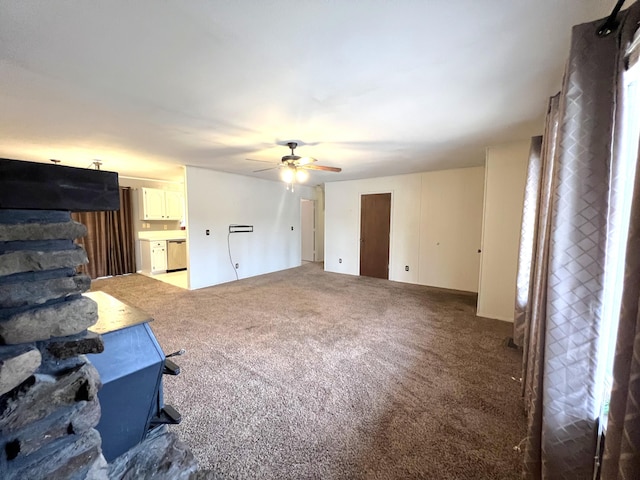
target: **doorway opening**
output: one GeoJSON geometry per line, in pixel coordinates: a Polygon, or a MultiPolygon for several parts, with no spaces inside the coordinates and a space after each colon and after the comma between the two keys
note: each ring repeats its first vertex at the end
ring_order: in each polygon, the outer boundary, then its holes
{"type": "Polygon", "coordinates": [[[306,199],[301,199],[301,262],[314,262],[316,258],[315,233],[316,228],[315,223],[315,201],[306,199]]]}

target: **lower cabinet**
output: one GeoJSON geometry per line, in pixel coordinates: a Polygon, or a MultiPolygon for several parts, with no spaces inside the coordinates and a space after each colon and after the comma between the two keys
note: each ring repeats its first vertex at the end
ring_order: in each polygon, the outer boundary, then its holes
{"type": "Polygon", "coordinates": [[[167,269],[167,242],[164,240],[160,241],[140,240],[142,271],[146,273],[164,273],[167,269]]]}

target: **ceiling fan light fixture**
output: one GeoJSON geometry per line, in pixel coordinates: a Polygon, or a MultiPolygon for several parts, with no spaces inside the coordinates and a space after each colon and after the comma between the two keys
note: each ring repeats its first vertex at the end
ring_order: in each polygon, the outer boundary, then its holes
{"type": "Polygon", "coordinates": [[[309,174],[307,170],[303,169],[296,169],[295,176],[296,180],[298,183],[302,183],[307,181],[309,177],[309,174]]]}
{"type": "Polygon", "coordinates": [[[296,176],[296,172],[294,168],[288,167],[284,168],[283,168],[280,174],[281,179],[286,183],[292,183],[296,176]]]}
{"type": "MultiPolygon", "coordinates": [[[[313,163],[317,161],[314,157],[301,157],[295,154],[295,149],[298,143],[292,141],[285,144],[290,148],[291,153],[282,157],[279,165],[280,169],[279,177],[287,186],[287,190],[293,191],[294,183],[304,183],[309,179],[310,175],[307,169],[336,172],[340,172],[341,168],[316,165],[313,163]]],[[[270,170],[277,167],[272,167],[265,169],[257,170],[253,172],[260,172],[266,170],[270,170]]],[[[248,160],[259,161],[261,160],[248,159],[248,160]]]]}

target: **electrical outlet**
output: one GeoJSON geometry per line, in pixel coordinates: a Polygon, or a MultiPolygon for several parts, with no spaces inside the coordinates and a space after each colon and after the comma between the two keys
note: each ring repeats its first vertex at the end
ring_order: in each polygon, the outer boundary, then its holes
{"type": "Polygon", "coordinates": [[[405,265],[405,271],[409,272],[407,271],[409,271],[409,266],[407,265],[405,265]]]}
{"type": "Polygon", "coordinates": [[[293,225],[292,227],[291,225],[291,231],[295,230],[294,229],[293,225]]]}
{"type": "Polygon", "coordinates": [[[341,265],[342,261],[342,258],[339,258],[339,262],[341,265]]]}
{"type": "Polygon", "coordinates": [[[235,263],[235,268],[238,269],[239,267],[239,263],[235,263]]]}
{"type": "Polygon", "coordinates": [[[210,230],[208,229],[206,229],[205,234],[205,235],[209,236],[207,235],[210,235],[210,230]]]}

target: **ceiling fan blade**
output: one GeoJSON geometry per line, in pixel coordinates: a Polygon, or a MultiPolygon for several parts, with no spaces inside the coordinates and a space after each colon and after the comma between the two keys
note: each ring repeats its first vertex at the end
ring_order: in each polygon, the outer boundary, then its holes
{"type": "Polygon", "coordinates": [[[251,161],[264,163],[268,163],[272,164],[275,162],[265,160],[261,160],[249,158],[245,158],[245,160],[251,161]]]}
{"type": "Polygon", "coordinates": [[[300,166],[309,164],[317,161],[315,158],[311,157],[300,157],[295,163],[300,166]]]}
{"type": "Polygon", "coordinates": [[[317,170],[335,172],[341,172],[342,169],[337,167],[331,167],[327,166],[315,165],[308,164],[301,167],[302,168],[313,170],[317,170]]]}
{"type": "Polygon", "coordinates": [[[256,170],[251,173],[256,173],[270,170],[279,168],[279,166],[275,166],[273,167],[272,167],[256,170]]]}

